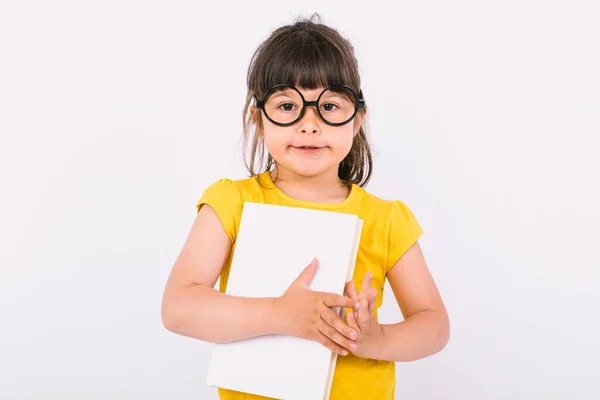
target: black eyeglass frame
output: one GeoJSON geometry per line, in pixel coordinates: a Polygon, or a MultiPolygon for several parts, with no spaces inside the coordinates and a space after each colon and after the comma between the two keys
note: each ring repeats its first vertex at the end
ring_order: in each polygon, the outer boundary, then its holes
{"type": "Polygon", "coordinates": [[[279,84],[270,88],[261,100],[256,99],[256,107],[262,110],[267,119],[274,124],[283,127],[291,126],[298,122],[304,115],[307,106],[314,106],[321,120],[331,126],[341,126],[348,123],[354,119],[360,109],[365,107],[365,103],[362,91],[362,88],[358,94],[349,86],[341,84],[331,85],[324,89],[315,101],[306,101],[301,92],[294,86],[286,84],[279,84]],[[287,123],[280,123],[273,120],[268,114],[265,109],[265,100],[270,93],[282,87],[290,88],[298,92],[303,102],[302,109],[298,117],[294,121],[287,123]],[[349,90],[356,100],[356,104],[354,112],[346,121],[339,123],[333,123],[326,120],[321,113],[318,106],[320,100],[323,94],[328,90],[334,88],[343,88],[349,90]]]}

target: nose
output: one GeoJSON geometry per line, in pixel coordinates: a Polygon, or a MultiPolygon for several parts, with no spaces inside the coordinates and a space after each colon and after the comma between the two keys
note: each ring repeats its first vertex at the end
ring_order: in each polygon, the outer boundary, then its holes
{"type": "Polygon", "coordinates": [[[318,121],[319,117],[316,110],[314,106],[306,107],[303,117],[300,121],[300,125],[299,127],[302,133],[306,133],[315,134],[319,132],[318,121]]]}

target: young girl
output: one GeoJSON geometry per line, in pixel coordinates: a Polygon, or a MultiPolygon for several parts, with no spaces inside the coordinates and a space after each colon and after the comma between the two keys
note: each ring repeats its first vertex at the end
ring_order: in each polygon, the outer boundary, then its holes
{"type": "MultiPolygon", "coordinates": [[[[248,72],[248,95],[244,110],[244,137],[246,146],[250,145],[250,158],[246,161],[251,177],[239,180],[221,179],[208,187],[197,204],[198,214],[165,287],[161,317],[166,328],[175,333],[213,343],[220,343],[269,334],[284,334],[316,340],[339,354],[330,395],[331,400],[374,400],[393,399],[395,390],[395,362],[416,360],[436,353],[446,345],[449,337],[449,324],[446,311],[417,241],[423,231],[411,210],[400,200],[382,200],[363,189],[371,177],[372,159],[363,122],[367,112],[353,47],[336,30],[310,19],[279,28],[256,50],[248,72]],[[358,214],[364,221],[353,281],[348,282],[344,296],[312,291],[307,287],[318,268],[318,260],[314,260],[280,298],[245,298],[229,296],[225,292],[243,205],[247,201],[358,214]],[[377,311],[381,304],[385,279],[389,282],[404,317],[404,321],[394,324],[379,324],[377,311]],[[331,309],[337,305],[348,309],[344,320],[331,309]],[[220,291],[212,288],[220,276],[220,291]]],[[[220,399],[265,399],[258,396],[219,389],[220,399]]],[[[269,250],[269,240],[266,236],[264,250],[269,250]]]]}

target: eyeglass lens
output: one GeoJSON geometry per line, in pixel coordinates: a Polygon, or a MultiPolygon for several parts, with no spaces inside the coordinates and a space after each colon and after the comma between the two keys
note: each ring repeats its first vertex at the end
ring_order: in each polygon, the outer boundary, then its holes
{"type": "MultiPolygon", "coordinates": [[[[332,87],[323,92],[319,100],[318,106],[319,112],[324,120],[331,123],[343,123],[352,117],[356,110],[357,102],[355,95],[349,90],[343,87],[332,87]]],[[[265,113],[274,121],[282,124],[291,123],[301,115],[303,103],[300,93],[294,89],[289,87],[282,87],[270,92],[265,100],[265,113]]]]}

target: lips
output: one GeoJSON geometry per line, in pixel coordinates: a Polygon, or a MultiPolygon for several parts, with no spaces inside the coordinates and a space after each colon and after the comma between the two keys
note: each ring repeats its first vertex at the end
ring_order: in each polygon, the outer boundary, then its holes
{"type": "Polygon", "coordinates": [[[301,154],[308,155],[316,155],[320,154],[324,147],[312,146],[292,146],[293,149],[297,152],[301,154]]]}

